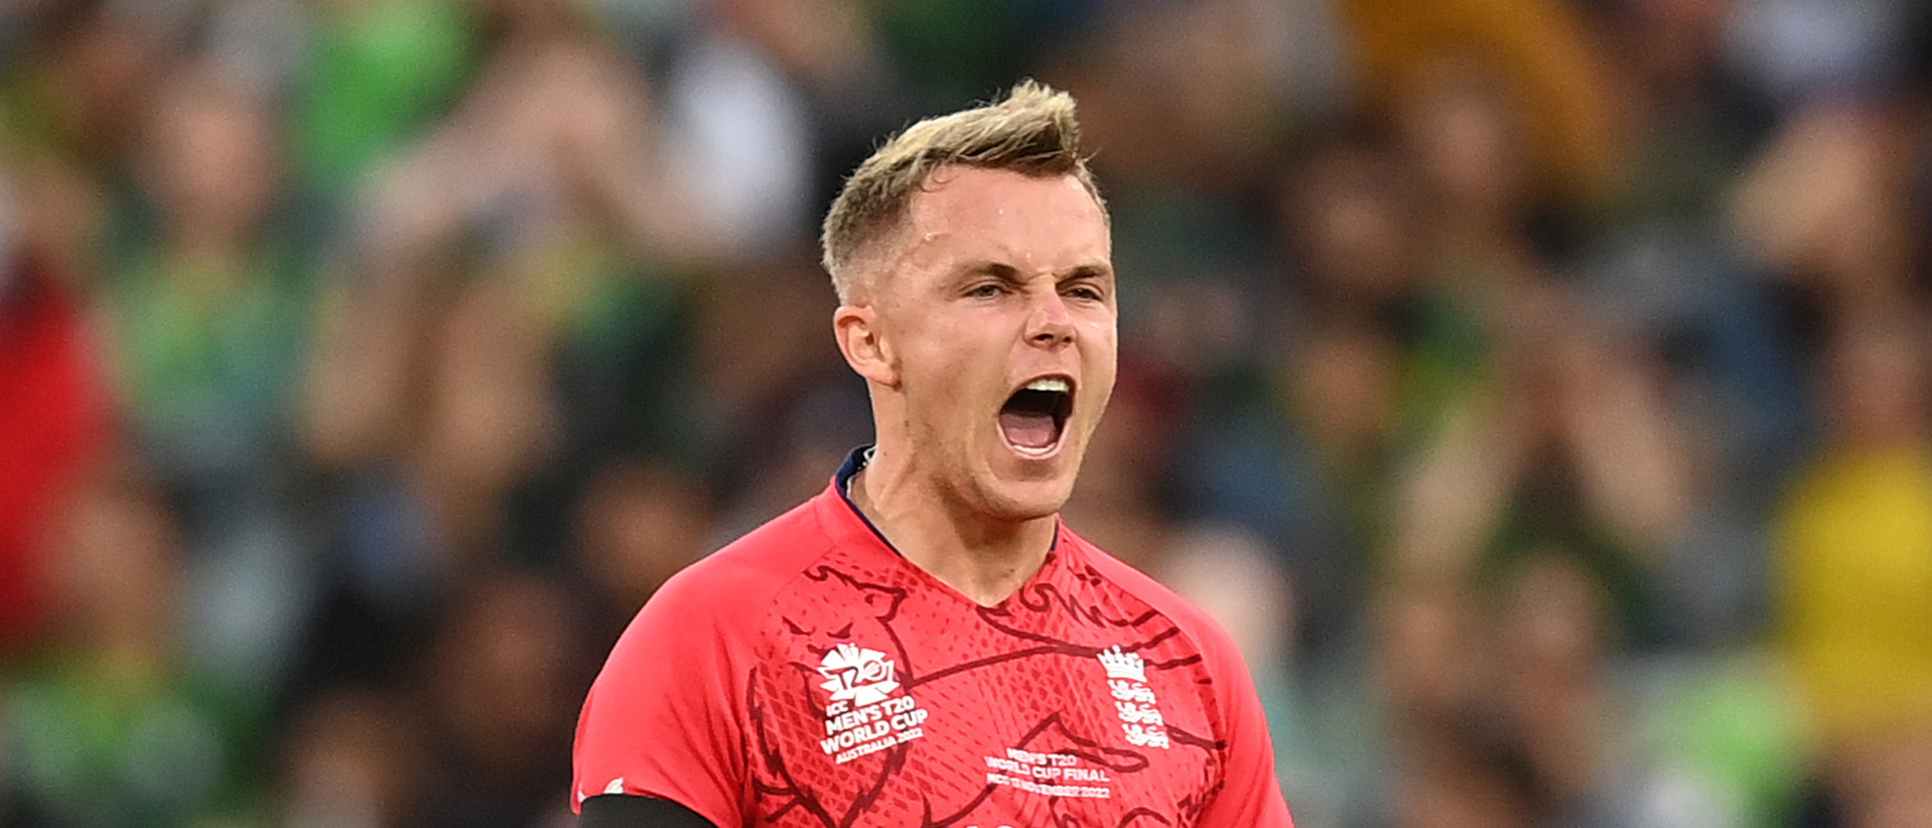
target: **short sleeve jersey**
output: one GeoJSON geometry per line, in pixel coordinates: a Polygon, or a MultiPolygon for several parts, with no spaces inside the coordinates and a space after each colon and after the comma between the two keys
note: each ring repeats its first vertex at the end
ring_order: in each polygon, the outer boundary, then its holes
{"type": "Polygon", "coordinates": [[[1170,591],[1060,527],[1043,569],[1011,597],[993,607],[980,606],[900,556],[842,495],[843,483],[860,461],[857,452],[826,491],[678,574],[646,605],[617,643],[583,707],[575,744],[575,801],[602,794],[640,795],[677,801],[721,828],[768,826],[787,828],[1127,828],[1292,828],[1274,772],[1270,738],[1249,674],[1228,637],[1213,621],[1170,591]]]}

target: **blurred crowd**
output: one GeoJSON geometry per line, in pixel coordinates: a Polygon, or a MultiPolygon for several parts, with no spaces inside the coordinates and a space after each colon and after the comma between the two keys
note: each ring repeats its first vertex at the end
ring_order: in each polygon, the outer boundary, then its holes
{"type": "Polygon", "coordinates": [[[833,295],[816,262],[816,223],[843,176],[889,131],[1034,77],[1074,93],[1113,221],[1122,292],[1122,377],[1066,517],[1078,531],[1205,605],[1237,634],[1268,704],[1284,787],[1302,828],[1925,828],[1932,816],[1932,11],[1901,0],[0,0],[0,824],[3,828],[564,826],[575,708],[615,634],[669,573],[822,488],[845,452],[869,438],[868,402],[828,336],[833,295]]]}

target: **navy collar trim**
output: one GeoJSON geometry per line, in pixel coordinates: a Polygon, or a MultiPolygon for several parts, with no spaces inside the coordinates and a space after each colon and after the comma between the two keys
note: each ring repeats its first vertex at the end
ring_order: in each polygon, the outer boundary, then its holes
{"type": "Polygon", "coordinates": [[[852,480],[871,460],[876,450],[876,446],[867,444],[857,447],[851,450],[835,475],[834,487],[842,501],[865,525],[879,541],[896,554],[904,555],[883,534],[863,511],[856,506],[850,495],[850,487],[852,480]]]}

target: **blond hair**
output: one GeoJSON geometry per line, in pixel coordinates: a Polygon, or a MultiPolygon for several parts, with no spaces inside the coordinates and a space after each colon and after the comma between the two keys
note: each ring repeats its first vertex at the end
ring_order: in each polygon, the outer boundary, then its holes
{"type": "Polygon", "coordinates": [[[1006,170],[1037,177],[1072,175],[1092,194],[1105,216],[1105,206],[1079,146],[1079,130],[1072,96],[1035,81],[1025,80],[1014,86],[1003,100],[921,121],[894,136],[864,161],[846,181],[827,214],[822,229],[822,260],[841,302],[850,301],[854,288],[853,261],[870,245],[882,239],[904,219],[913,194],[925,186],[935,171],[950,165],[1006,170]]]}

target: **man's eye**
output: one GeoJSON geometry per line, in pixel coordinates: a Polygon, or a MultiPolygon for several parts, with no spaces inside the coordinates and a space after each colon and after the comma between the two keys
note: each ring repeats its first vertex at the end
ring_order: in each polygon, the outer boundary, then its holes
{"type": "Polygon", "coordinates": [[[1098,289],[1091,287],[1081,286],[1070,289],[1068,294],[1076,298],[1095,301],[1099,301],[1104,298],[1102,293],[1098,289]]]}
{"type": "Polygon", "coordinates": [[[1001,288],[998,284],[987,283],[975,287],[970,290],[967,295],[976,298],[993,298],[1001,293],[1001,288]]]}

